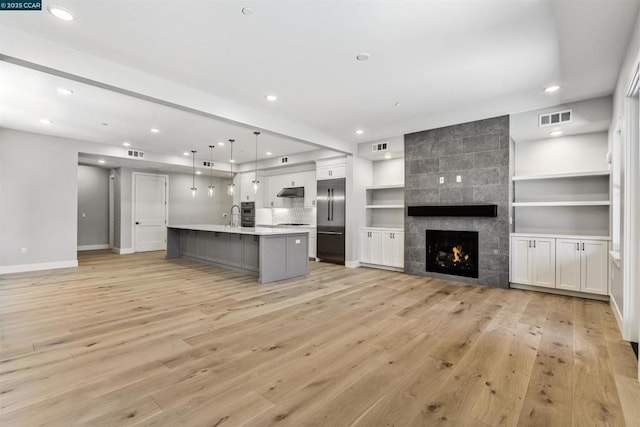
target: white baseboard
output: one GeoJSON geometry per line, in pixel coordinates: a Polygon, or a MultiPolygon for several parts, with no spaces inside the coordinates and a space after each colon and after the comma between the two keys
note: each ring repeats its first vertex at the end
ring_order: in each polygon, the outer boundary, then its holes
{"type": "Polygon", "coordinates": [[[509,283],[509,287],[515,289],[534,291],[539,292],[556,294],[560,295],[576,297],[601,301],[610,301],[610,297],[607,295],[593,294],[581,292],[559,289],[536,286],[518,284],[514,283],[509,283]]]}
{"type": "Polygon", "coordinates": [[[15,265],[7,266],[0,266],[0,274],[6,274],[26,272],[35,271],[55,269],[68,268],[73,268],[78,266],[78,260],[70,260],[68,261],[62,261],[42,263],[30,264],[15,265]]]}
{"type": "Polygon", "coordinates": [[[99,250],[108,249],[110,248],[109,244],[99,244],[95,245],[86,245],[78,246],[77,249],[79,251],[84,251],[99,250]]]}
{"type": "Polygon", "coordinates": [[[120,248],[114,247],[113,246],[112,251],[118,254],[131,254],[135,253],[133,248],[120,248]]]}
{"type": "MultiPolygon", "coordinates": [[[[617,322],[618,327],[621,334],[621,335],[624,335],[623,322],[622,316],[618,306],[615,300],[616,299],[612,297],[614,296],[610,297],[610,305],[611,305],[614,316],[617,322]]],[[[623,339],[627,339],[624,336],[623,337],[623,339]]]]}
{"type": "Polygon", "coordinates": [[[360,262],[358,261],[346,261],[345,263],[345,267],[350,268],[356,268],[360,267],[360,262]]]}

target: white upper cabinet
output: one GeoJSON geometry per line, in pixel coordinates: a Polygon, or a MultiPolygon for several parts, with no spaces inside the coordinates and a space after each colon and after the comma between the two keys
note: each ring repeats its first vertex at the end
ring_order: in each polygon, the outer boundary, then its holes
{"type": "Polygon", "coordinates": [[[317,165],[316,176],[317,180],[322,180],[340,178],[346,178],[346,166],[345,159],[329,159],[331,160],[319,161],[318,160],[317,165]]]}

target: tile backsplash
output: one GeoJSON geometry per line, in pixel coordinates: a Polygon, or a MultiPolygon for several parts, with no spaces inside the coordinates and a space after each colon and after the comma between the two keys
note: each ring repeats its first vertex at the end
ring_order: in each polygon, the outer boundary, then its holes
{"type": "Polygon", "coordinates": [[[286,223],[295,223],[316,225],[316,207],[305,207],[303,203],[303,199],[298,199],[292,198],[284,201],[286,207],[278,208],[272,208],[256,209],[256,224],[267,225],[274,225],[286,223]]]}

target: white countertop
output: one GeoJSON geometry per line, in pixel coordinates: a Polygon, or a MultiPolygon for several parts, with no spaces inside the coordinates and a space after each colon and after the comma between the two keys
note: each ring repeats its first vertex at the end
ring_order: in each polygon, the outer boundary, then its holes
{"type": "Polygon", "coordinates": [[[256,235],[260,236],[267,235],[283,235],[292,234],[309,233],[309,229],[301,228],[278,228],[256,227],[232,227],[223,225],[205,224],[188,224],[186,225],[168,225],[167,228],[183,229],[201,231],[222,232],[226,233],[239,234],[256,235]]]}

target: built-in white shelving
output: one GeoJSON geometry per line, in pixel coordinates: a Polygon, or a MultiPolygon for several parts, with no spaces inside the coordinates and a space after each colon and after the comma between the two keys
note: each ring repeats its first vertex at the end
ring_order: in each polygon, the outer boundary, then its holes
{"type": "Polygon", "coordinates": [[[371,209],[403,209],[404,207],[404,205],[366,205],[366,208],[371,209]]]}
{"type": "Polygon", "coordinates": [[[548,207],[555,206],[559,207],[564,206],[609,206],[611,202],[607,201],[561,201],[555,202],[549,201],[547,202],[513,202],[511,206],[518,207],[542,207],[546,206],[548,207]]]}
{"type": "Polygon", "coordinates": [[[513,176],[511,180],[515,181],[536,180],[553,179],[576,178],[593,177],[602,176],[606,176],[610,175],[610,171],[589,171],[587,172],[564,173],[552,174],[528,175],[513,176]]]}
{"type": "Polygon", "coordinates": [[[366,187],[366,227],[379,227],[387,229],[396,228],[404,228],[404,185],[400,184],[395,184],[391,185],[386,185],[366,187]]]}

